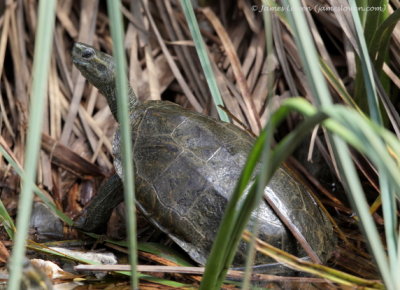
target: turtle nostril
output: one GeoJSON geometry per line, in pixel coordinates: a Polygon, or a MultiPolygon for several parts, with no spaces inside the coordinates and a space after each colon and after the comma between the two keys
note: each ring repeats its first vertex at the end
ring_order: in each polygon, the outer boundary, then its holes
{"type": "Polygon", "coordinates": [[[92,48],[85,48],[87,49],[83,50],[82,55],[83,58],[89,58],[93,56],[95,52],[92,48]]]}

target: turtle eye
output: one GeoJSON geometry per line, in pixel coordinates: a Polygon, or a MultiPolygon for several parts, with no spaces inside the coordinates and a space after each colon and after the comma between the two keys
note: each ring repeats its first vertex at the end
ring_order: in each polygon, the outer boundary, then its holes
{"type": "Polygon", "coordinates": [[[95,52],[92,48],[89,48],[85,49],[82,53],[82,57],[84,58],[88,58],[92,57],[95,53],[95,52]]]}

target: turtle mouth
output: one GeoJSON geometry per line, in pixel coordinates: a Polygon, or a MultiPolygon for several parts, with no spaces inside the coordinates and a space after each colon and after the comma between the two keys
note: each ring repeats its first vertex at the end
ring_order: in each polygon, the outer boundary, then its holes
{"type": "Polygon", "coordinates": [[[88,62],[83,59],[80,59],[78,55],[78,57],[74,55],[73,56],[73,57],[72,61],[74,65],[84,66],[89,64],[88,63],[88,62]]]}

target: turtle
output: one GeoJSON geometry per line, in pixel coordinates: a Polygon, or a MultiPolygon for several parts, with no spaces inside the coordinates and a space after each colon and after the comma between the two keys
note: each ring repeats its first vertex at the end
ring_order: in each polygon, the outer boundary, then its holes
{"type": "MultiPolygon", "coordinates": [[[[165,233],[197,263],[205,265],[225,209],[234,189],[255,140],[249,133],[232,124],[184,108],[172,102],[159,100],[140,101],[129,86],[129,111],[135,173],[136,206],[153,225],[165,233]]],[[[299,230],[321,261],[326,261],[332,253],[335,246],[335,237],[332,225],[324,212],[318,205],[306,187],[300,183],[288,168],[281,166],[276,172],[265,190],[266,194],[279,205],[279,209],[299,230]]],[[[102,228],[110,215],[113,207],[122,201],[123,173],[121,158],[120,135],[116,131],[113,143],[114,165],[116,173],[104,182],[95,198],[84,210],[80,217],[75,220],[75,226],[88,231],[95,231],[102,228]]],[[[105,96],[113,116],[117,119],[115,76],[115,63],[111,56],[83,43],[75,42],[72,51],[72,60],[83,76],[105,96]]],[[[264,199],[252,214],[249,225],[258,219],[260,227],[259,237],[272,245],[290,253],[300,256],[307,256],[300,245],[264,199]]],[[[247,244],[241,241],[232,265],[244,265],[246,256],[247,244]]],[[[264,264],[271,263],[272,259],[257,253],[256,264],[264,264]]]]}

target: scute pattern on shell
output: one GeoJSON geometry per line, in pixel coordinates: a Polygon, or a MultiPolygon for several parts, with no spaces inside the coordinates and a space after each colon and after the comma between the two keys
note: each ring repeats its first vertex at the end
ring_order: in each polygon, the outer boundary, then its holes
{"type": "MultiPolygon", "coordinates": [[[[201,264],[205,264],[225,208],[254,142],[252,137],[232,124],[224,123],[203,115],[189,111],[173,103],[162,101],[151,101],[138,105],[131,115],[131,124],[136,176],[136,193],[138,206],[151,222],[166,233],[196,261],[201,264]]],[[[335,241],[332,226],[305,188],[290,175],[284,168],[280,168],[265,191],[300,229],[312,247],[322,260],[326,260],[331,253],[335,241]]],[[[250,225],[257,217],[260,221],[260,238],[277,247],[297,255],[306,255],[267,204],[263,202],[258,209],[258,217],[254,211],[250,225]]],[[[122,178],[119,134],[117,133],[114,140],[115,167],[118,174],[122,178]]],[[[246,253],[246,246],[243,241],[239,247],[239,251],[235,258],[234,264],[243,265],[246,253]]],[[[272,262],[268,257],[257,254],[256,263],[272,262]]]]}

